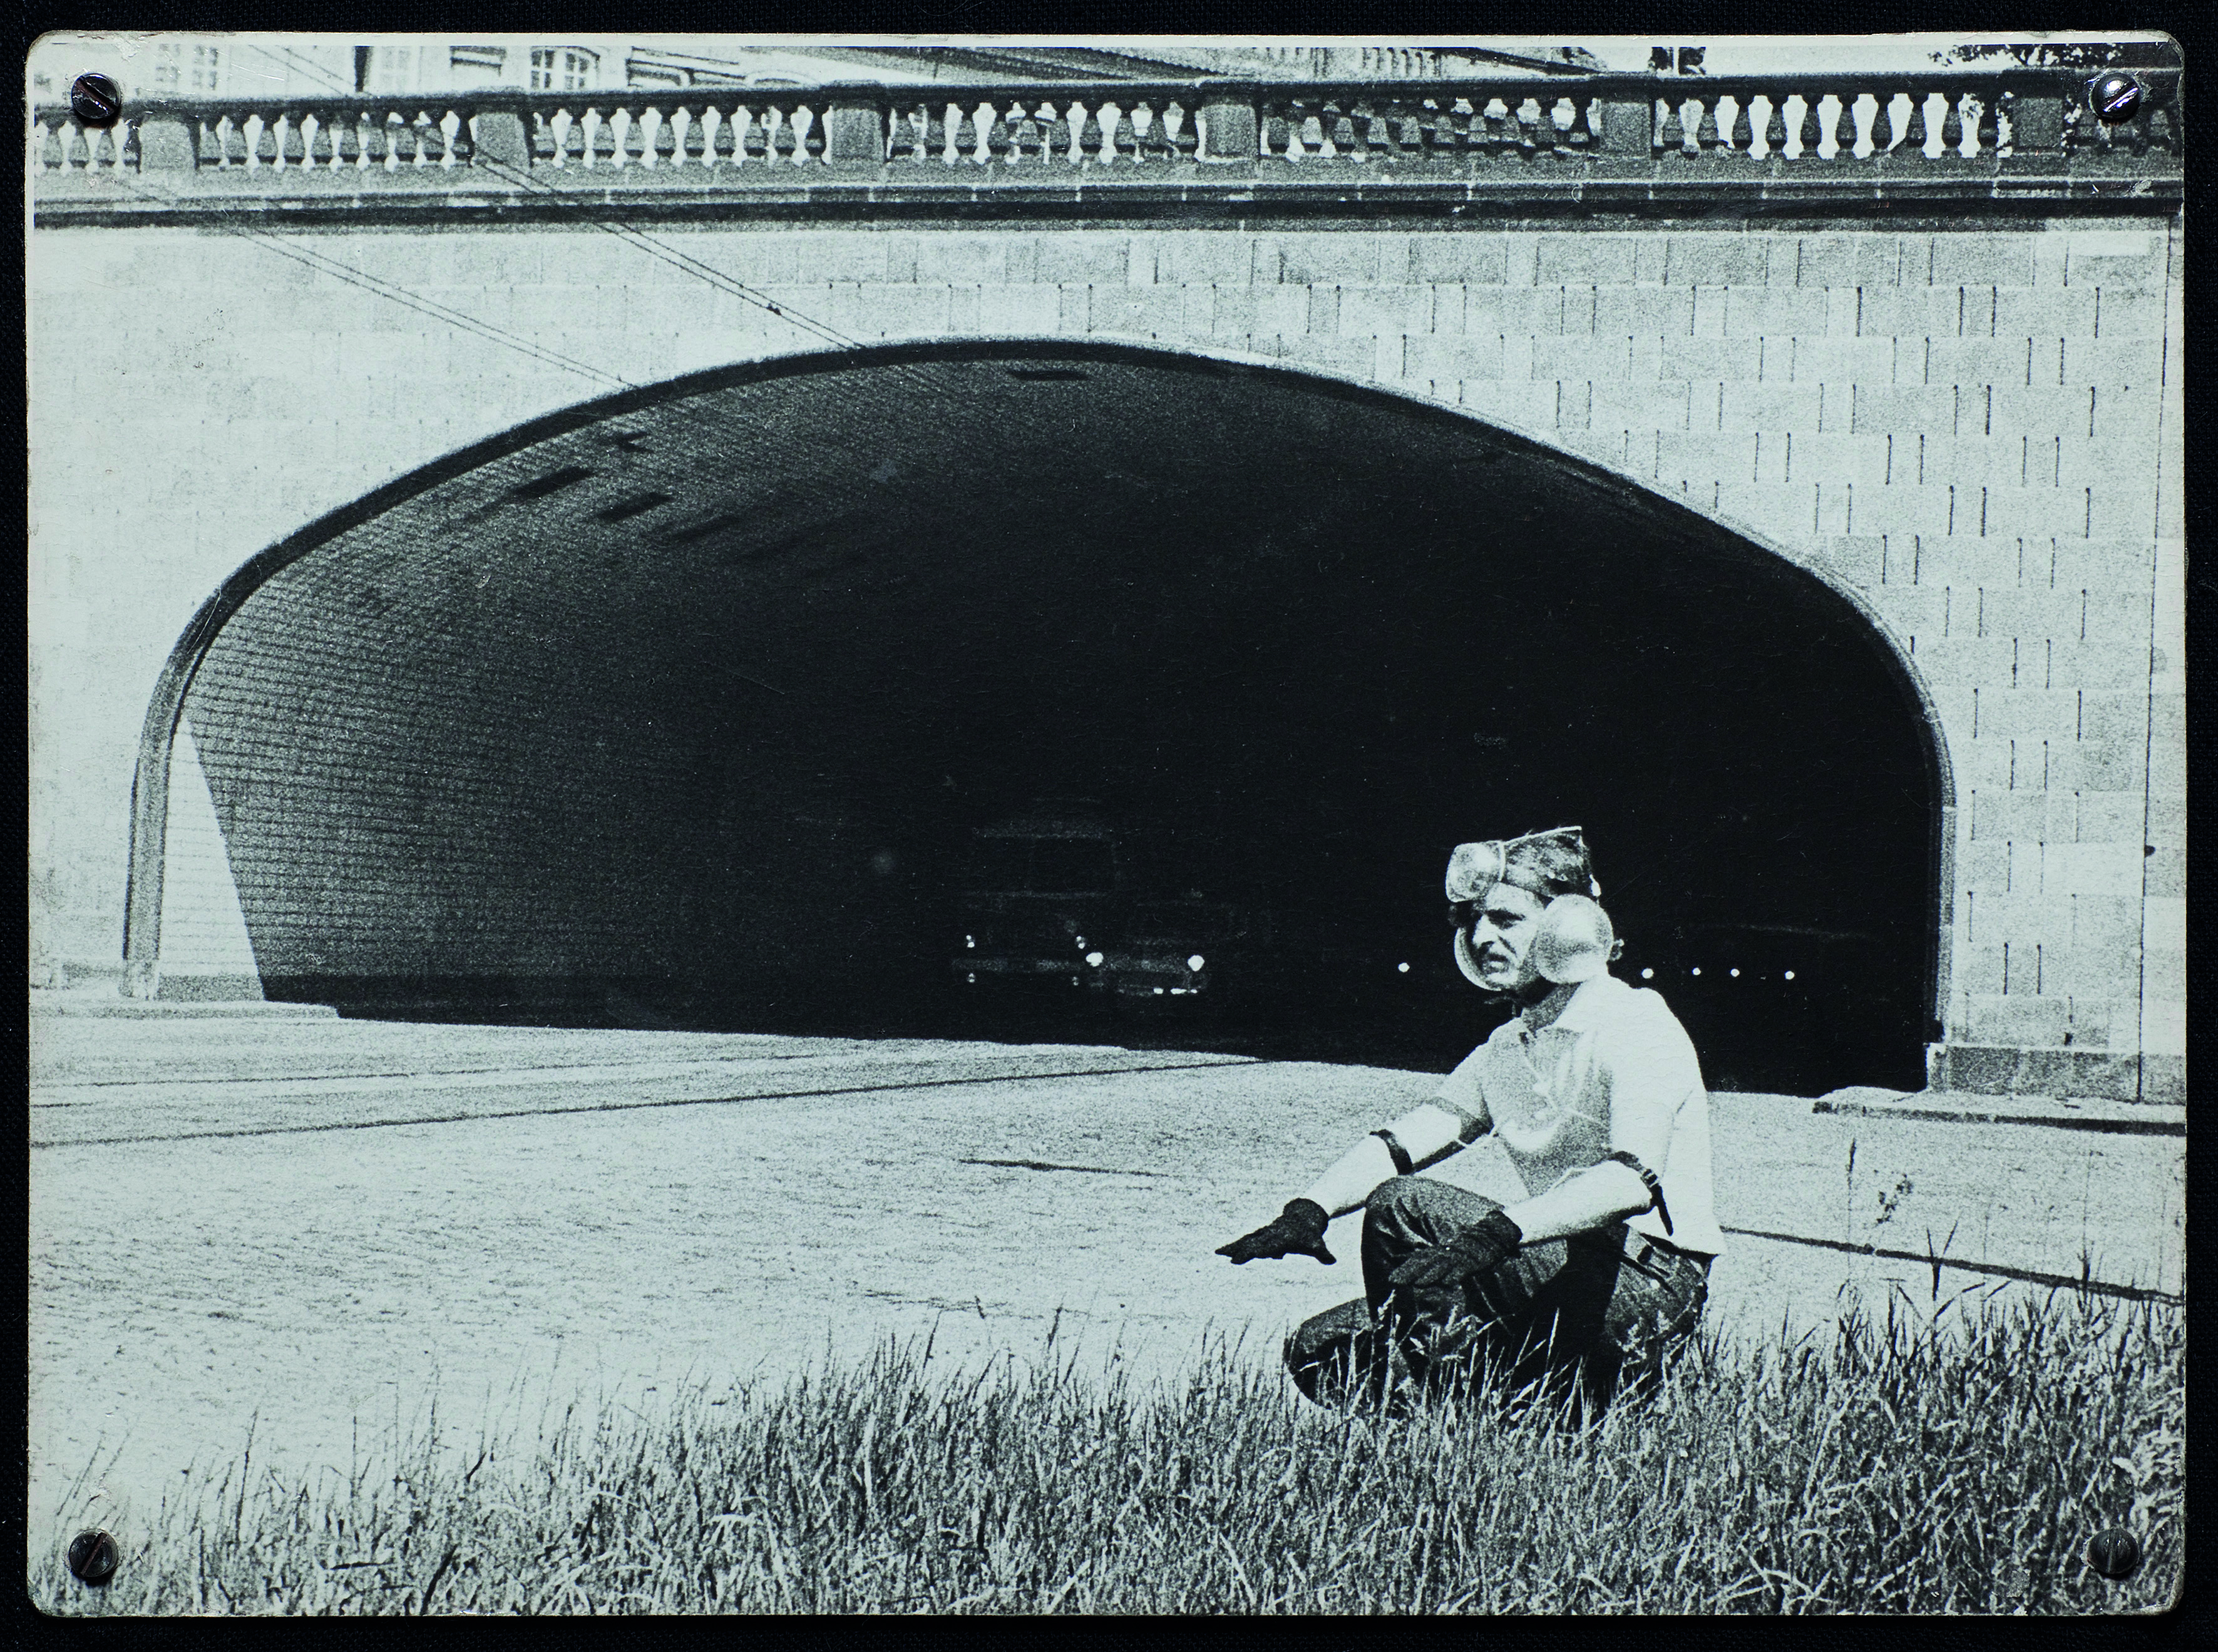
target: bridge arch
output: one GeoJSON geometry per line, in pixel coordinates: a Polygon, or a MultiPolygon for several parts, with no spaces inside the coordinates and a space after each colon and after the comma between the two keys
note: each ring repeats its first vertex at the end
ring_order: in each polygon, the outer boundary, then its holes
{"type": "Polygon", "coordinates": [[[1434,892],[1444,847],[1463,837],[1581,820],[1628,944],[1734,1080],[1915,1084],[1945,997],[1953,783],[1940,722],[1916,671],[1862,597],[1792,554],[1589,462],[1444,405],[1284,365],[1096,339],[908,343],[741,363],[599,399],[517,427],[402,478],[262,552],[212,596],[173,648],[147,710],[135,780],[126,956],[144,991],[158,969],[170,751],[189,720],[266,991],[361,1003],[672,987],[731,1013],[889,991],[932,969],[940,870],[965,828],[1041,795],[1087,794],[1186,829],[1211,882],[1260,884],[1431,978],[1448,962],[1434,892]],[[1791,1075],[1750,1039],[1721,981],[1735,948],[1849,993],[1821,1012],[1834,1054],[1791,1075]]]}

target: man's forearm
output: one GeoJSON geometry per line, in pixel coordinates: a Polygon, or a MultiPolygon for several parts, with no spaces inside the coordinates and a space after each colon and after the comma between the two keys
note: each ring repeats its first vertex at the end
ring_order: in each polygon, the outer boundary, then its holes
{"type": "Polygon", "coordinates": [[[1383,1140],[1370,1135],[1343,1154],[1304,1191],[1303,1197],[1313,1201],[1335,1217],[1363,1204],[1379,1186],[1398,1173],[1383,1140]]]}
{"type": "Polygon", "coordinates": [[[1504,1209],[1504,1214],[1518,1226],[1526,1244],[1535,1244],[1604,1226],[1650,1208],[1651,1193],[1637,1172],[1620,1162],[1605,1161],[1571,1176],[1544,1193],[1504,1209]]]}
{"type": "MultiPolygon", "coordinates": [[[[1349,1149],[1307,1189],[1304,1195],[1335,1217],[1363,1204],[1378,1187],[1400,1172],[1385,1141],[1372,1134],[1349,1149]]],[[[1390,1129],[1416,1166],[1431,1164],[1460,1148],[1465,1139],[1466,1123],[1443,1108],[1428,1104],[1394,1121],[1390,1129]]]]}

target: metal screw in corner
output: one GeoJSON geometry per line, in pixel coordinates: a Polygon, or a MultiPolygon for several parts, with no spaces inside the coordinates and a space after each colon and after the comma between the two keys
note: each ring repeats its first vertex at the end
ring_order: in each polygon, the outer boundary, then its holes
{"type": "Polygon", "coordinates": [[[71,88],[70,102],[72,114],[84,127],[102,127],[113,125],[120,114],[121,96],[115,80],[102,73],[87,73],[77,77],[71,88]]]}
{"type": "Polygon", "coordinates": [[[65,1555],[65,1563],[71,1573],[88,1587],[99,1587],[108,1583],[115,1573],[119,1559],[116,1544],[109,1535],[99,1530],[88,1530],[78,1534],[71,1543],[65,1555]]]}
{"type": "Polygon", "coordinates": [[[2113,1583],[2124,1581],[2138,1568],[2142,1556],[2140,1544],[2129,1531],[2115,1527],[2098,1531],[2090,1541],[2087,1556],[2090,1568],[2113,1583]]]}
{"type": "Polygon", "coordinates": [[[2134,77],[2118,71],[2101,76],[2088,84],[2088,105],[2104,124],[2116,124],[2131,120],[2140,110],[2144,98],[2143,89],[2134,77]]]}

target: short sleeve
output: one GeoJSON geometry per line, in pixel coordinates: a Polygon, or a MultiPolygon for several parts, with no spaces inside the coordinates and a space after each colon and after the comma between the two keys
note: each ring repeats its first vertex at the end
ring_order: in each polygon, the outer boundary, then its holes
{"type": "Polygon", "coordinates": [[[1478,1076],[1485,1047],[1482,1046],[1463,1060],[1447,1076],[1436,1093],[1436,1099],[1445,1107],[1458,1115],[1465,1123],[1464,1139],[1473,1140],[1490,1128],[1492,1123],[1478,1076]]]}
{"type": "Polygon", "coordinates": [[[1640,1014],[1610,1030],[1602,1038],[1596,1056],[1607,1072],[1610,1146],[1613,1151],[1628,1151],[1660,1174],[1665,1166],[1681,1108],[1701,1086],[1698,1058],[1684,1031],[1668,1012],[1640,1014]]]}

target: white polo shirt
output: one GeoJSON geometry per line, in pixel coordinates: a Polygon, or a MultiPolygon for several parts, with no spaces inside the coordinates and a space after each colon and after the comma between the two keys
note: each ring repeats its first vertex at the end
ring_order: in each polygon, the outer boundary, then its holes
{"type": "Polygon", "coordinates": [[[1502,1025],[1448,1075],[1438,1094],[1441,1103],[1466,1119],[1471,1138],[1490,1127],[1506,1148],[1529,1197],[1620,1150],[1630,1151],[1657,1175],[1673,1222],[1670,1235],[1654,1209],[1629,1219],[1633,1229],[1685,1250],[1714,1255],[1725,1247],[1714,1219],[1707,1099],[1697,1055],[1687,1035],[1660,996],[1605,974],[1577,987],[1552,1021],[1539,1005],[1502,1025]]]}

